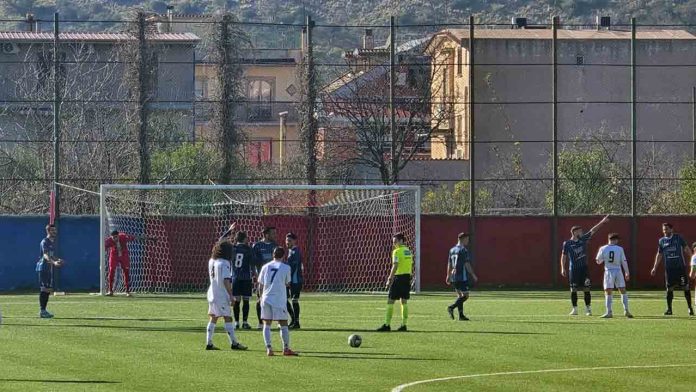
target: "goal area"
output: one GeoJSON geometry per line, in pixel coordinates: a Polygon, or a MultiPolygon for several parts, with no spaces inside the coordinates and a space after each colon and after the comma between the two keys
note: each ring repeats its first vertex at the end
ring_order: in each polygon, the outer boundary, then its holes
{"type": "MultiPolygon", "coordinates": [[[[383,292],[390,267],[393,233],[404,233],[408,247],[414,251],[413,291],[420,291],[420,188],[415,186],[197,185],[143,185],[103,184],[100,193],[100,247],[101,251],[100,278],[101,294],[107,292],[108,254],[103,244],[113,230],[138,237],[144,236],[152,240],[137,239],[128,243],[130,258],[130,288],[132,293],[159,293],[204,292],[208,285],[207,265],[213,245],[232,223],[236,222],[236,230],[247,232],[250,246],[260,240],[264,227],[276,227],[276,244],[285,246],[285,233],[292,232],[298,236],[298,245],[303,256],[304,290],[319,292],[354,293],[383,292]]],[[[124,291],[121,272],[116,272],[115,292],[124,291]]]]}

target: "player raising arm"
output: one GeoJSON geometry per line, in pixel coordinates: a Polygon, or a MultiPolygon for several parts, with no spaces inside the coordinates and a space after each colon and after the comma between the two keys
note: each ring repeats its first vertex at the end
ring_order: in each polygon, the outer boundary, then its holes
{"type": "Polygon", "coordinates": [[[129,252],[127,243],[137,240],[149,240],[156,241],[156,239],[145,235],[139,236],[131,235],[114,230],[110,233],[110,237],[105,240],[105,249],[109,252],[108,265],[109,263],[108,276],[108,289],[107,296],[113,296],[113,283],[116,269],[120,264],[124,280],[126,295],[130,297],[130,265],[129,252]]]}
{"type": "Polygon", "coordinates": [[[234,325],[232,321],[230,305],[234,303],[234,297],[232,297],[231,274],[231,268],[230,261],[234,254],[234,246],[228,241],[220,241],[213,247],[208,266],[210,284],[207,293],[209,322],[207,326],[206,343],[206,350],[218,350],[213,344],[213,336],[218,318],[222,317],[224,320],[224,327],[228,335],[232,350],[245,350],[248,348],[236,340],[234,325]]]}
{"type": "Polygon", "coordinates": [[[572,310],[569,315],[577,315],[577,289],[582,286],[584,293],[584,300],[586,307],[586,315],[591,316],[591,284],[588,272],[587,261],[587,243],[596,232],[609,220],[609,216],[607,215],[587,233],[583,233],[582,227],[574,225],[571,229],[571,238],[563,243],[560,266],[562,277],[568,276],[570,285],[572,310]]]}
{"type": "Polygon", "coordinates": [[[378,332],[384,332],[391,331],[390,325],[393,312],[394,303],[398,298],[401,302],[402,318],[402,324],[397,331],[407,332],[408,310],[408,299],[410,299],[411,276],[413,265],[413,255],[409,248],[405,245],[405,236],[401,233],[397,233],[393,237],[392,267],[386,285],[389,290],[387,305],[385,324],[377,329],[378,332]]]}
{"type": "Polygon", "coordinates": [[[236,243],[235,248],[234,264],[232,268],[233,290],[233,294],[235,301],[233,309],[235,321],[235,328],[239,328],[240,303],[243,303],[242,310],[242,329],[252,329],[248,323],[249,305],[249,301],[252,294],[252,283],[255,272],[255,262],[254,253],[248,243],[248,238],[245,232],[239,231],[235,236],[236,243]]]}
{"type": "Polygon", "coordinates": [[[286,251],[282,248],[276,248],[273,252],[273,260],[262,267],[258,278],[259,289],[262,293],[260,304],[261,304],[261,316],[263,323],[263,336],[268,356],[274,356],[271,339],[271,325],[273,321],[277,321],[280,326],[280,330],[281,340],[283,344],[283,355],[288,356],[295,356],[298,354],[290,349],[290,336],[288,327],[287,298],[287,292],[291,279],[291,270],[289,266],[282,261],[286,251]]]}
{"type": "Polygon", "coordinates": [[[601,318],[613,318],[612,303],[612,293],[613,289],[618,289],[620,293],[624,310],[624,315],[628,318],[634,318],[629,311],[628,304],[628,296],[626,292],[626,283],[630,278],[627,260],[623,248],[618,245],[620,238],[617,233],[611,233],[608,235],[609,243],[601,247],[598,251],[596,258],[597,264],[604,264],[605,271],[603,284],[605,292],[605,298],[606,312],[601,318]]]}
{"type": "Polygon", "coordinates": [[[469,254],[467,247],[469,243],[469,234],[461,232],[458,236],[458,242],[449,252],[448,264],[446,282],[448,284],[453,284],[457,294],[457,298],[455,302],[447,307],[448,314],[454,320],[454,308],[458,309],[459,317],[459,321],[466,321],[470,320],[463,314],[463,303],[469,298],[469,277],[471,277],[475,283],[478,279],[473,271],[469,254]]]}
{"type": "MultiPolygon", "coordinates": [[[[274,250],[277,246],[275,239],[276,237],[276,228],[272,226],[266,226],[262,232],[262,239],[253,244],[252,249],[254,251],[255,259],[257,263],[256,270],[259,271],[263,265],[273,260],[273,254],[274,250]]],[[[258,321],[257,329],[262,329],[260,298],[260,291],[257,290],[257,296],[256,309],[258,321]]]]}
{"type": "Polygon", "coordinates": [[[680,288],[684,291],[684,295],[687,303],[689,315],[694,316],[691,298],[689,283],[684,262],[692,257],[692,253],[685,241],[680,235],[673,232],[673,226],[669,223],[663,223],[662,228],[664,236],[658,242],[658,251],[656,255],[653,269],[651,271],[651,276],[655,276],[660,263],[664,260],[665,264],[666,295],[667,309],[663,315],[672,315],[672,310],[673,292],[674,288],[680,288]],[[687,258],[683,257],[685,253],[687,258]]]}

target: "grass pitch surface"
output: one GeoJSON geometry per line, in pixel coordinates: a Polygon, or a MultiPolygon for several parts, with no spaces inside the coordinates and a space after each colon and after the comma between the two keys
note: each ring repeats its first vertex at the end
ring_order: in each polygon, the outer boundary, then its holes
{"type": "MultiPolygon", "coordinates": [[[[0,328],[0,391],[196,391],[223,388],[238,391],[392,391],[400,385],[438,378],[459,377],[404,387],[402,391],[552,391],[569,389],[627,391],[696,391],[696,343],[693,338],[696,319],[688,317],[684,298],[675,294],[675,316],[662,317],[665,306],[662,292],[630,292],[631,310],[637,318],[624,319],[618,294],[614,300],[615,319],[598,319],[605,309],[602,292],[593,292],[593,316],[567,316],[570,309],[567,292],[474,292],[464,308],[471,321],[462,322],[450,320],[445,310],[455,297],[449,293],[428,293],[411,297],[409,332],[373,333],[384,321],[386,296],[302,294],[302,330],[291,332],[291,345],[301,357],[266,357],[261,331],[237,331],[238,340],[249,346],[249,352],[230,351],[221,321],[216,330],[215,343],[222,351],[204,351],[207,304],[203,295],[140,296],[108,298],[78,294],[51,298],[48,309],[57,316],[51,320],[38,319],[38,295],[1,295],[0,303],[4,323],[0,328]],[[362,348],[350,348],[346,339],[354,332],[363,336],[362,348]]],[[[397,303],[392,328],[399,328],[401,312],[397,303]]],[[[279,333],[274,327],[273,338],[276,351],[280,351],[279,333]]],[[[249,320],[256,325],[253,303],[249,320]]]]}

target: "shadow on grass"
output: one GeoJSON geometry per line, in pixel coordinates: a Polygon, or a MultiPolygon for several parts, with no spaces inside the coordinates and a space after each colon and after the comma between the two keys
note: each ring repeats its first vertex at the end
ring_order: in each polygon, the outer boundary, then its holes
{"type": "Polygon", "coordinates": [[[337,352],[300,352],[301,357],[329,359],[338,359],[361,360],[377,360],[382,361],[386,360],[403,361],[445,361],[448,359],[438,358],[423,358],[417,357],[395,356],[395,354],[365,353],[337,352]]]}
{"type": "MultiPolygon", "coordinates": [[[[61,328],[89,328],[108,329],[123,330],[141,332],[171,332],[194,333],[200,333],[206,329],[204,323],[197,327],[158,327],[136,326],[111,325],[89,324],[68,324],[46,323],[44,324],[6,324],[5,327],[38,327],[61,328]]],[[[315,332],[337,332],[360,333],[399,334],[414,334],[422,333],[431,334],[435,333],[452,334],[480,334],[503,335],[552,335],[551,333],[537,332],[490,331],[470,330],[451,330],[447,331],[435,330],[410,330],[407,332],[377,332],[371,329],[320,328],[313,329],[309,328],[304,328],[300,330],[293,331],[293,333],[301,333],[302,331],[315,332]]]]}
{"type": "Polygon", "coordinates": [[[20,382],[43,383],[47,383],[70,384],[119,384],[122,382],[118,381],[92,380],[62,380],[40,379],[24,379],[4,378],[0,378],[0,382],[20,382]]]}
{"type": "Polygon", "coordinates": [[[535,332],[525,332],[503,331],[488,331],[466,330],[414,330],[410,329],[406,332],[390,331],[392,332],[378,332],[373,329],[357,329],[335,328],[303,328],[299,331],[322,332],[338,332],[367,333],[392,334],[401,334],[424,333],[430,334],[435,333],[450,333],[483,334],[510,335],[549,335],[549,333],[535,332]]]}

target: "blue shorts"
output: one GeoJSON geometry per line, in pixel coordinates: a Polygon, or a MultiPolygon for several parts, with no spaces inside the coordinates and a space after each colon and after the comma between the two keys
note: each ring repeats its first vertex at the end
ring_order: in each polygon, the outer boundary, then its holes
{"type": "Polygon", "coordinates": [[[52,266],[45,265],[38,273],[39,285],[40,289],[53,289],[53,279],[52,266]]]}
{"type": "Polygon", "coordinates": [[[455,290],[456,290],[459,292],[468,292],[469,290],[469,288],[468,281],[455,281],[453,285],[454,285],[455,290]]]}

